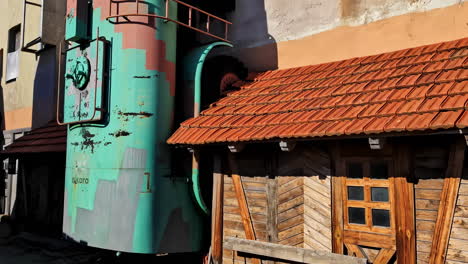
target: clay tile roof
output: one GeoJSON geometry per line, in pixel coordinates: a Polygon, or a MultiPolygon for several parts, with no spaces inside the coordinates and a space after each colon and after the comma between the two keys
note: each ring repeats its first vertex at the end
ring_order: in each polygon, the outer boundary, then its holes
{"type": "Polygon", "coordinates": [[[249,74],[245,82],[239,82],[239,89],[222,98],[208,109],[202,112],[201,116],[184,122],[167,142],[171,144],[200,144],[256,141],[355,135],[371,135],[376,134],[463,128],[468,127],[468,38],[359,58],[289,69],[249,74]]]}
{"type": "Polygon", "coordinates": [[[23,136],[19,138],[9,145],[4,150],[0,152],[1,155],[8,155],[48,153],[57,152],[66,152],[67,126],[60,126],[53,122],[51,122],[45,126],[38,128],[32,130],[28,132],[23,136]]]}

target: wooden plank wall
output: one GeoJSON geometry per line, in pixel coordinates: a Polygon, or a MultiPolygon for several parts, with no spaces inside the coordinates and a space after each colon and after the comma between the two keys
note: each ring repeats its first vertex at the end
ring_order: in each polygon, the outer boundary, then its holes
{"type": "Polygon", "coordinates": [[[294,246],[331,252],[331,207],[330,158],[327,152],[320,148],[312,145],[299,145],[291,152],[283,152],[279,154],[277,171],[278,179],[278,233],[279,243],[294,246]]]}
{"type": "Polygon", "coordinates": [[[459,194],[456,205],[455,210],[454,218],[451,231],[446,261],[447,264],[453,264],[468,263],[468,169],[465,165],[464,171],[459,190],[459,194]]]}
{"type": "MultiPolygon", "coordinates": [[[[267,213],[266,207],[267,203],[266,194],[266,177],[248,177],[242,176],[242,181],[253,224],[254,230],[258,241],[268,241],[266,233],[267,213]]],[[[224,179],[224,219],[223,221],[224,237],[230,236],[228,237],[246,238],[237,200],[236,197],[231,177],[226,175],[224,179]]],[[[223,250],[223,263],[251,263],[250,259],[247,259],[243,257],[237,256],[230,250],[223,250]]]]}
{"type": "Polygon", "coordinates": [[[415,172],[416,182],[414,185],[415,190],[416,230],[417,263],[429,263],[429,257],[440,200],[440,196],[444,181],[448,155],[448,148],[440,147],[420,146],[415,151],[415,172]]]}
{"type": "MultiPolygon", "coordinates": [[[[274,155],[253,155],[245,150],[238,154],[238,165],[241,170],[240,174],[245,192],[257,240],[292,246],[321,250],[331,252],[331,213],[330,158],[325,151],[309,145],[297,146],[292,152],[278,152],[274,155]],[[269,214],[268,207],[272,210],[276,209],[274,221],[268,219],[269,214]],[[268,196],[268,191],[272,184],[276,187],[274,196],[268,196]],[[275,227],[268,226],[268,222],[275,223],[275,227]],[[271,204],[278,204],[275,208],[271,208],[271,204]]],[[[246,238],[231,177],[224,176],[224,237],[246,238]]],[[[223,249],[223,263],[251,263],[250,259],[238,256],[232,251],[223,249]]]]}

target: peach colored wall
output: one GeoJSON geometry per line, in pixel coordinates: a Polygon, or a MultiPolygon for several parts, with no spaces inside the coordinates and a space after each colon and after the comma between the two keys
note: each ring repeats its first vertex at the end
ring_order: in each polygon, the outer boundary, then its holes
{"type": "Polygon", "coordinates": [[[26,108],[21,108],[16,110],[8,111],[7,110],[4,114],[5,118],[5,130],[10,130],[14,129],[27,128],[31,126],[32,120],[32,107],[24,107],[26,108]]]}
{"type": "Polygon", "coordinates": [[[341,27],[297,40],[287,41],[278,43],[278,68],[287,68],[340,60],[348,58],[370,55],[451,40],[468,37],[468,3],[462,4],[420,13],[414,13],[398,16],[364,25],[353,27],[341,27]]]}
{"type": "Polygon", "coordinates": [[[297,39],[281,41],[242,49],[243,45],[239,45],[228,53],[237,57],[252,71],[260,71],[280,68],[286,68],[323,63],[355,57],[364,56],[440,42],[468,37],[468,2],[461,3],[442,8],[434,9],[423,12],[416,12],[395,16],[370,23],[353,26],[341,26],[305,37],[297,39]]]}

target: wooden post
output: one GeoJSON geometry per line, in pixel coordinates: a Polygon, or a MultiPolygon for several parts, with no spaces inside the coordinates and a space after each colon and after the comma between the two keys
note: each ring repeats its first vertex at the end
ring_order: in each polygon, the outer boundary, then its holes
{"type": "MultiPolygon", "coordinates": [[[[241,177],[238,173],[238,168],[233,154],[229,152],[229,162],[231,170],[231,175],[236,196],[238,202],[243,225],[246,238],[249,240],[256,240],[256,236],[254,230],[245,194],[242,183],[241,177]]],[[[252,259],[253,264],[259,264],[261,263],[259,259],[252,259]]]]}
{"type": "Polygon", "coordinates": [[[221,161],[220,157],[217,153],[214,158],[213,186],[212,209],[212,217],[211,240],[211,255],[213,264],[222,264],[223,242],[223,215],[224,181],[224,175],[221,171],[221,161]]]}
{"type": "Polygon", "coordinates": [[[414,193],[414,187],[411,174],[411,163],[412,157],[409,148],[407,144],[397,144],[395,154],[395,173],[393,181],[394,185],[394,199],[393,212],[395,212],[396,235],[397,258],[399,263],[410,264],[416,263],[416,249],[415,216],[414,193]]]}
{"type": "Polygon", "coordinates": [[[336,143],[332,150],[332,155],[334,166],[334,174],[331,179],[332,191],[332,199],[331,203],[332,207],[332,253],[342,254],[344,253],[343,242],[343,210],[342,212],[343,201],[342,186],[345,173],[344,165],[341,159],[340,148],[339,143],[336,143]]]}
{"type": "Polygon", "coordinates": [[[432,245],[428,263],[434,264],[439,263],[444,263],[445,261],[453,218],[460,185],[463,168],[465,149],[466,147],[464,139],[458,138],[451,148],[443,189],[441,194],[439,208],[433,236],[432,245]]]}

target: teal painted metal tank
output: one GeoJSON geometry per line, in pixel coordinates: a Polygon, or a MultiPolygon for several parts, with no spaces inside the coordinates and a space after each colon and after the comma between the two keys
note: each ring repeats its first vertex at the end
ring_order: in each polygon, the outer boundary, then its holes
{"type": "MultiPolygon", "coordinates": [[[[67,37],[71,45],[62,48],[65,58],[64,86],[60,90],[63,106],[60,110],[59,120],[68,127],[65,196],[63,231],[71,238],[91,246],[125,252],[142,253],[160,253],[193,252],[200,250],[202,235],[202,217],[191,197],[191,187],[186,178],[171,177],[170,150],[165,142],[171,131],[173,124],[176,58],[176,25],[154,17],[142,16],[109,18],[119,5],[119,9],[128,12],[144,12],[164,16],[166,11],[166,0],[142,0],[135,11],[136,4],[124,1],[94,0],[91,8],[85,9],[81,0],[68,0],[67,13],[67,37]],[[87,35],[82,31],[88,29],[87,35]],[[85,16],[81,12],[88,12],[85,16]]],[[[177,18],[177,3],[170,2],[169,17],[177,18]]]]}

